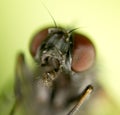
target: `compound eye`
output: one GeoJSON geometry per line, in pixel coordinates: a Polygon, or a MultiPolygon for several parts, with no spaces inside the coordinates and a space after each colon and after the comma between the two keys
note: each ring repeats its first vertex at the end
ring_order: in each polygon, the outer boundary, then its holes
{"type": "Polygon", "coordinates": [[[71,67],[73,71],[79,72],[84,71],[90,68],[93,64],[94,63],[96,54],[94,45],[93,44],[86,36],[79,34],[75,33],[74,36],[74,42],[72,58],[72,63],[71,67]]]}
{"type": "Polygon", "coordinates": [[[30,43],[30,45],[29,49],[32,56],[35,57],[38,49],[41,44],[46,38],[48,35],[48,28],[44,29],[36,34],[33,38],[30,43]]]}

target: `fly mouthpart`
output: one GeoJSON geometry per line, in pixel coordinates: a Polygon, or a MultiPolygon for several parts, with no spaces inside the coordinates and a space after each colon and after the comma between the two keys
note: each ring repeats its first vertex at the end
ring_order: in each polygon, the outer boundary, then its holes
{"type": "Polygon", "coordinates": [[[54,79],[55,81],[56,76],[56,72],[54,71],[52,71],[50,72],[45,73],[41,76],[43,76],[42,79],[43,84],[46,86],[52,86],[54,79]]]}

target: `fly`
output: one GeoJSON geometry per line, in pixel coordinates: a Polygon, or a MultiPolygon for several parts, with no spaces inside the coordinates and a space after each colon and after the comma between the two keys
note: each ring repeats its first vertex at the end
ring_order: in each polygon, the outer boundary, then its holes
{"type": "Polygon", "coordinates": [[[16,96],[16,103],[13,110],[12,109],[11,115],[15,112],[15,110],[16,106],[21,105],[23,106],[25,110],[25,114],[36,115],[75,115],[84,101],[89,96],[93,89],[91,77],[91,75],[87,74],[86,76],[86,73],[90,70],[94,63],[95,59],[95,48],[92,42],[85,36],[81,34],[77,33],[73,31],[69,31],[59,27],[49,27],[42,30],[34,36],[34,37],[31,42],[30,47],[30,52],[35,62],[38,66],[35,68],[35,72],[30,71],[30,70],[25,61],[25,58],[23,53],[19,54],[17,59],[16,70],[15,92],[16,96]],[[33,74],[33,73],[37,73],[38,74],[33,74]]]}
{"type": "Polygon", "coordinates": [[[79,109],[84,102],[89,96],[93,90],[92,74],[90,72],[95,63],[96,53],[94,45],[91,40],[87,37],[81,34],[74,31],[75,29],[71,30],[67,30],[61,27],[57,26],[54,20],[55,27],[48,27],[41,30],[35,35],[31,41],[29,49],[30,49],[30,53],[34,61],[37,65],[33,71],[29,68],[25,60],[25,57],[23,53],[19,53],[17,57],[16,70],[15,87],[15,91],[16,101],[12,110],[10,114],[15,115],[16,111],[19,106],[23,107],[23,115],[29,114],[30,115],[75,115],[78,113],[79,109]]]}

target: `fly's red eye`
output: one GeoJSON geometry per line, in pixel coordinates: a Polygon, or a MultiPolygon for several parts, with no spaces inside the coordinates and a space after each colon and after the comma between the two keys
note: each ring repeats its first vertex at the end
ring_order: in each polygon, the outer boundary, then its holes
{"type": "Polygon", "coordinates": [[[48,34],[48,28],[45,29],[36,34],[33,38],[30,44],[30,52],[33,57],[35,57],[35,56],[37,52],[37,50],[42,42],[43,41],[45,40],[48,34]]]}
{"type": "Polygon", "coordinates": [[[72,70],[75,71],[79,72],[89,69],[92,65],[95,59],[95,48],[93,44],[87,37],[80,34],[75,33],[74,36],[74,44],[73,48],[72,61],[72,70]]]}

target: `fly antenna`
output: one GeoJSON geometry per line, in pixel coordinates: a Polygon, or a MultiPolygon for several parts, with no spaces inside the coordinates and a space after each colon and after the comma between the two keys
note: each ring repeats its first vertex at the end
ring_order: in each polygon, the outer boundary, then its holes
{"type": "Polygon", "coordinates": [[[49,14],[52,19],[55,26],[57,29],[57,24],[53,16],[49,10],[44,3],[40,0],[42,4],[49,14]]]}
{"type": "Polygon", "coordinates": [[[80,28],[81,27],[77,27],[77,28],[72,29],[67,33],[71,33],[76,30],[80,28]]]}

